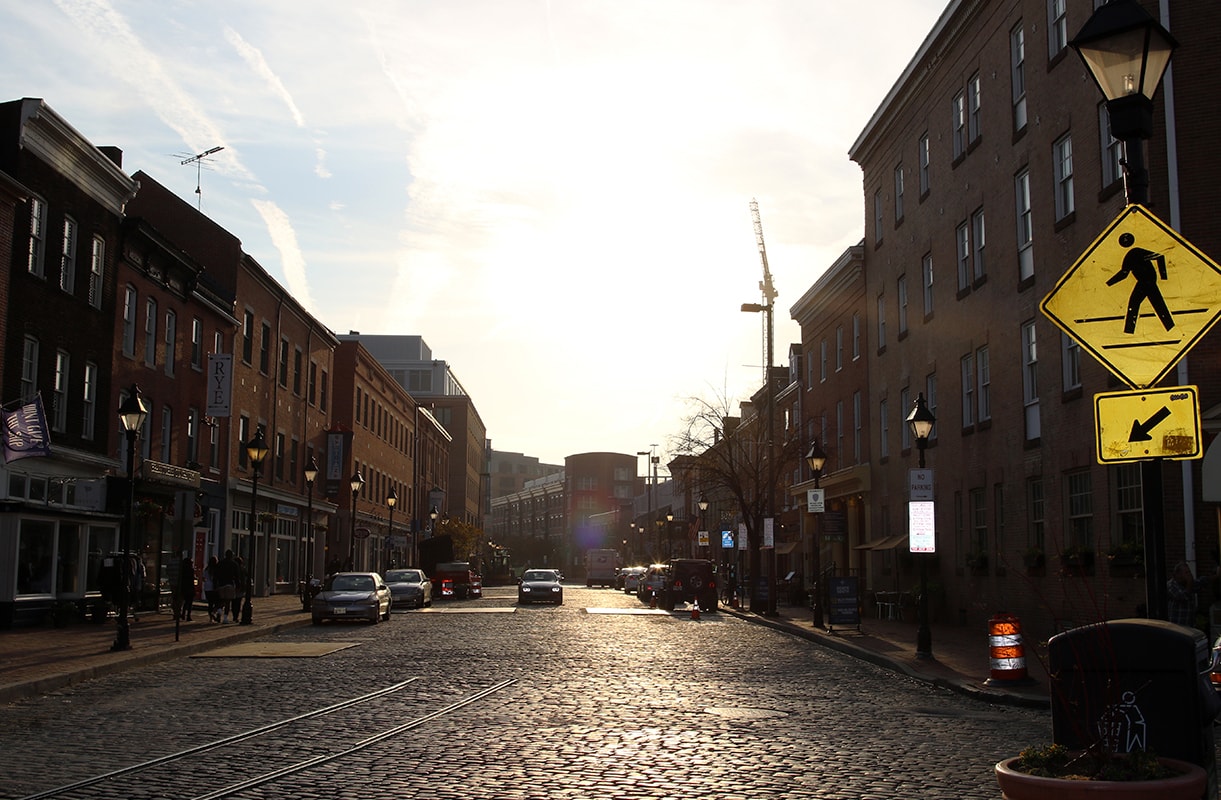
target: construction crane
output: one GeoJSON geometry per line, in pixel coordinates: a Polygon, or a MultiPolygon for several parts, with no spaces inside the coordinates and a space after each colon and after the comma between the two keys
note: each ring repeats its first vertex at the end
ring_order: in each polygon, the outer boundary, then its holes
{"type": "Polygon", "coordinates": [[[777,296],[768,263],[759,208],[756,199],[751,199],[750,208],[757,246],[762,264],[763,278],[758,284],[764,300],[763,304],[743,304],[741,310],[750,313],[766,312],[764,320],[764,359],[763,378],[765,386],[769,379],[769,371],[773,360],[772,345],[772,325],[774,301],[777,296]]]}

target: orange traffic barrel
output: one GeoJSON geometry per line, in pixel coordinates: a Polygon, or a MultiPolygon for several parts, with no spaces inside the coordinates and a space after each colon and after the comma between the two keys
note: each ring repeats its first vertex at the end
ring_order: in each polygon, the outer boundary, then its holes
{"type": "Polygon", "coordinates": [[[1022,682],[1029,682],[1026,666],[1020,619],[1008,613],[997,613],[989,621],[990,675],[987,684],[1022,682]]]}

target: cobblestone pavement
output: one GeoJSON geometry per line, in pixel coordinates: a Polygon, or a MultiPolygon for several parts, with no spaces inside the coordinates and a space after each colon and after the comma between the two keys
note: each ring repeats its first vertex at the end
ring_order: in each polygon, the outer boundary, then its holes
{"type": "Polygon", "coordinates": [[[149,772],[121,791],[101,786],[73,792],[72,797],[197,797],[247,776],[323,754],[439,709],[504,680],[514,682],[485,697],[361,751],[237,795],[261,798],[610,798],[999,798],[991,766],[1026,744],[1050,738],[1050,719],[1046,710],[981,702],[730,614],[649,613],[635,598],[614,591],[567,587],[564,606],[516,608],[513,588],[492,589],[484,600],[437,604],[431,611],[395,613],[390,623],[290,627],[268,635],[261,642],[331,642],[357,645],[317,658],[184,657],[102,677],[0,707],[0,749],[6,761],[0,797],[19,797],[287,718],[409,679],[418,679],[392,695],[320,720],[294,724],[271,741],[228,745],[161,772],[149,772]]]}

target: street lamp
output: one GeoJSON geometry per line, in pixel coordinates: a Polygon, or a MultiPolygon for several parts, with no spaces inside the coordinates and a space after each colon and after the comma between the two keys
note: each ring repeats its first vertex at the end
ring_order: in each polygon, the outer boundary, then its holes
{"type": "Polygon", "coordinates": [[[349,571],[355,569],[354,560],[354,545],[356,534],[357,501],[360,492],[365,484],[365,480],[357,469],[350,480],[351,498],[351,507],[350,512],[351,516],[349,550],[347,565],[349,571]]]}
{"type": "Polygon", "coordinates": [[[269,449],[264,437],[263,428],[260,424],[256,429],[255,435],[246,445],[246,452],[252,466],[252,482],[251,507],[248,530],[247,555],[244,598],[240,625],[252,625],[252,589],[256,549],[255,543],[257,516],[257,489],[261,465],[269,453],[269,449]]]}
{"type": "MultiPolygon", "coordinates": [[[[820,526],[816,521],[814,534],[812,538],[812,556],[811,563],[814,576],[813,611],[813,626],[820,628],[824,627],[824,620],[822,600],[823,596],[823,580],[821,562],[820,526]]],[[[806,454],[806,460],[814,480],[814,486],[816,490],[820,489],[820,478],[827,459],[826,455],[816,438],[806,454]]]]}
{"type": "Polygon", "coordinates": [[[388,526],[389,530],[387,538],[387,561],[385,568],[389,569],[389,555],[391,550],[394,533],[393,522],[394,510],[397,503],[397,494],[395,488],[391,487],[386,499],[386,503],[389,510],[389,522],[388,526]]]}
{"type": "MultiPolygon", "coordinates": [[[[709,506],[709,501],[702,493],[697,503],[700,514],[699,524],[699,530],[704,531],[706,535],[710,536],[706,523],[706,512],[709,506]]],[[[709,555],[711,555],[711,541],[709,541],[709,555]]]]}
{"type": "Polygon", "coordinates": [[[305,584],[312,570],[314,551],[312,544],[313,534],[312,495],[315,482],[319,473],[319,469],[313,456],[311,456],[304,471],[304,477],[307,487],[307,509],[306,522],[303,533],[305,542],[304,547],[300,548],[302,563],[300,571],[302,578],[303,591],[306,587],[305,584]]]}
{"type": "Polygon", "coordinates": [[[111,651],[123,651],[131,649],[128,619],[132,573],[129,554],[130,543],[134,528],[135,444],[137,436],[147,417],[148,410],[140,395],[139,386],[133,383],[127,396],[119,406],[118,413],[126,438],[127,514],[122,528],[120,549],[122,556],[118,565],[119,577],[119,614],[116,638],[111,647],[111,651]]]}
{"type": "MultiPolygon", "coordinates": [[[[765,418],[766,424],[767,462],[765,519],[774,518],[775,462],[774,444],[775,412],[774,386],[771,373],[774,348],[774,333],[773,320],[775,292],[772,286],[762,241],[762,231],[756,217],[756,233],[763,262],[764,278],[760,285],[768,302],[764,304],[752,303],[741,304],[741,311],[745,313],[763,313],[765,324],[764,376],[767,407],[765,418]]],[[[769,555],[767,600],[763,612],[766,616],[777,616],[776,579],[776,555],[774,543],[769,555]]],[[[751,611],[756,612],[758,569],[762,563],[762,531],[757,531],[755,543],[750,552],[751,579],[757,585],[751,588],[751,611]]],[[[752,209],[757,215],[757,207],[752,203],[752,209]]]]}
{"type": "Polygon", "coordinates": [[[667,560],[672,559],[674,556],[672,543],[673,527],[672,523],[674,519],[674,515],[672,511],[667,513],[665,517],[666,521],[666,532],[667,552],[666,554],[667,560]]]}
{"type": "MultiPolygon", "coordinates": [[[[915,439],[918,450],[918,464],[921,469],[925,468],[925,453],[936,419],[928,407],[922,392],[917,398],[906,420],[915,439]]],[[[920,596],[918,602],[919,626],[918,624],[916,654],[917,658],[932,658],[931,631],[929,625],[929,617],[927,579],[927,554],[921,554],[920,563],[920,596]]]]}
{"type": "MultiPolygon", "coordinates": [[[[1145,162],[1143,141],[1152,137],[1153,99],[1177,43],[1173,36],[1134,0],[1112,0],[1097,8],[1070,44],[1079,54],[1105,98],[1112,136],[1123,142],[1126,203],[1131,204],[1148,204],[1149,180],[1145,162]]],[[[1142,499],[1145,557],[1146,607],[1149,618],[1166,619],[1167,599],[1162,459],[1141,460],[1142,499]]]]}

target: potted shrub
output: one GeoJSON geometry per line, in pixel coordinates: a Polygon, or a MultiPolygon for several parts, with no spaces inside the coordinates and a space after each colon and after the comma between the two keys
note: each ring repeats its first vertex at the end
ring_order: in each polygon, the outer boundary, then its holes
{"type": "Polygon", "coordinates": [[[1071,545],[1065,547],[1060,554],[1060,561],[1063,573],[1070,575],[1077,575],[1084,574],[1094,566],[1094,552],[1091,546],[1079,545],[1071,545]]]}
{"type": "Polygon", "coordinates": [[[1142,541],[1126,541],[1113,546],[1108,552],[1107,557],[1112,573],[1117,574],[1127,574],[1132,575],[1143,574],[1144,560],[1144,547],[1142,541]]]}
{"type": "Polygon", "coordinates": [[[1198,800],[1204,795],[1207,779],[1205,771],[1197,765],[1174,759],[1159,758],[1146,752],[1116,754],[1096,749],[1074,753],[1061,745],[1026,748],[1016,757],[999,762],[993,769],[1006,800],[1086,800],[1103,797],[1133,800],[1198,800]]]}

